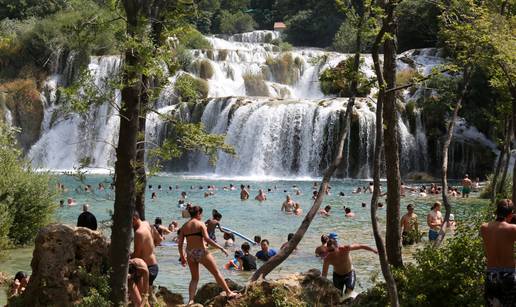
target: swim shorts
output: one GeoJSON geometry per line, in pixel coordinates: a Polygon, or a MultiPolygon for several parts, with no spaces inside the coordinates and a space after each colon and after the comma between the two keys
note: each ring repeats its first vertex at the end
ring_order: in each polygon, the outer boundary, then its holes
{"type": "Polygon", "coordinates": [[[465,194],[469,194],[471,192],[471,188],[467,187],[463,187],[462,189],[462,193],[465,194]]]}
{"type": "Polygon", "coordinates": [[[402,234],[402,245],[413,245],[415,242],[415,240],[413,236],[410,236],[410,233],[408,232],[403,231],[402,234]]]}
{"type": "Polygon", "coordinates": [[[149,276],[149,285],[153,285],[153,283],[157,276],[159,271],[158,265],[156,264],[154,265],[152,265],[148,266],[149,276]]]}
{"type": "Polygon", "coordinates": [[[512,268],[492,268],[486,270],[485,287],[485,294],[486,306],[500,306],[505,307],[512,306],[516,306],[516,269],[512,268]]]}
{"type": "Polygon", "coordinates": [[[342,292],[344,290],[344,286],[346,287],[346,291],[354,289],[356,280],[356,275],[354,270],[351,271],[343,275],[338,274],[334,272],[333,273],[333,282],[334,286],[342,292]]]}
{"type": "Polygon", "coordinates": [[[429,234],[429,239],[430,241],[434,241],[438,238],[439,232],[439,231],[433,229],[429,229],[428,236],[429,234]]]}

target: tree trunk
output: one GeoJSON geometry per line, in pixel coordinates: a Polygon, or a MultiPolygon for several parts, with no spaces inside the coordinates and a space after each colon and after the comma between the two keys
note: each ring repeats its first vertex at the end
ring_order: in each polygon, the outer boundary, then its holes
{"type": "Polygon", "coordinates": [[[455,126],[455,122],[458,116],[458,113],[462,105],[464,99],[469,87],[470,79],[469,72],[467,68],[465,68],[463,79],[464,79],[464,86],[462,90],[459,98],[455,107],[451,118],[448,124],[446,138],[443,146],[442,157],[443,155],[442,164],[442,175],[441,179],[442,183],[442,192],[443,204],[445,208],[445,217],[438,236],[435,243],[436,246],[439,246],[442,242],[444,238],[447,226],[451,212],[451,205],[449,201],[447,192],[448,188],[447,180],[448,158],[449,147],[453,136],[453,131],[455,126]]]}
{"type": "MultiPolygon", "coordinates": [[[[308,229],[313,219],[317,214],[322,203],[331,178],[336,169],[340,166],[343,161],[343,151],[350,125],[350,119],[352,112],[357,91],[358,83],[355,78],[351,84],[351,96],[349,99],[343,119],[341,114],[341,121],[342,125],[340,129],[340,137],[336,156],[331,164],[326,170],[319,189],[318,194],[312,206],[303,221],[286,247],[281,249],[278,253],[259,268],[251,278],[251,282],[265,277],[285,260],[286,260],[295,249],[308,229]]],[[[354,57],[353,70],[357,72],[360,68],[360,52],[362,44],[362,26],[364,23],[364,12],[360,16],[359,25],[357,33],[356,42],[357,50],[354,57]]]]}
{"type": "MultiPolygon", "coordinates": [[[[513,132],[513,139],[516,140],[516,89],[513,87],[511,87],[512,105],[512,112],[513,132]]],[[[512,197],[513,203],[516,203],[516,160],[513,166],[513,178],[512,193],[512,197]]]]}
{"type": "MultiPolygon", "coordinates": [[[[492,191],[491,192],[491,203],[495,204],[498,187],[498,178],[502,169],[503,162],[505,158],[505,155],[507,151],[505,147],[506,147],[506,142],[504,142],[504,143],[501,150],[500,151],[496,165],[495,172],[494,172],[491,184],[492,191]]],[[[505,140],[507,137],[507,133],[511,134],[513,132],[508,130],[507,119],[506,117],[504,124],[504,128],[505,140]]]]}
{"type": "MultiPolygon", "coordinates": [[[[387,256],[389,263],[395,267],[402,267],[403,265],[401,250],[401,235],[399,226],[400,222],[400,182],[401,184],[399,165],[398,120],[398,115],[396,105],[396,91],[387,91],[384,95],[384,107],[383,118],[385,127],[384,148],[386,166],[387,188],[387,217],[386,244],[387,256]]],[[[397,28],[394,9],[394,4],[389,1],[386,4],[386,16],[384,20],[385,31],[389,35],[385,38],[384,45],[384,61],[383,74],[386,88],[392,89],[396,87],[396,32],[397,28]]]]}
{"type": "Polygon", "coordinates": [[[378,98],[376,106],[376,136],[373,169],[373,174],[374,188],[371,201],[371,218],[374,237],[378,252],[382,273],[386,282],[389,297],[390,305],[394,307],[399,306],[399,302],[396,283],[391,272],[387,258],[386,250],[383,239],[380,233],[377,217],[377,207],[380,187],[381,158],[383,134],[383,122],[382,118],[383,106],[383,101],[385,93],[384,81],[380,64],[378,52],[379,45],[384,35],[385,30],[383,26],[376,38],[372,50],[372,56],[374,64],[375,72],[378,78],[379,90],[378,98]]]}
{"type": "Polygon", "coordinates": [[[512,120],[510,118],[508,127],[505,136],[506,136],[505,141],[504,147],[505,155],[505,164],[503,170],[502,176],[500,181],[500,185],[498,187],[498,193],[502,193],[504,189],[506,182],[508,170],[511,158],[511,144],[513,135],[512,120]]]}
{"type": "Polygon", "coordinates": [[[139,125],[138,133],[139,137],[136,149],[136,173],[137,177],[136,192],[136,201],[135,206],[136,210],[139,214],[141,219],[145,221],[145,194],[147,182],[145,163],[145,142],[147,105],[149,101],[149,94],[148,90],[150,85],[149,78],[142,74],[142,83],[143,87],[140,104],[139,125]]]}
{"type": "MultiPolygon", "coordinates": [[[[110,284],[112,290],[111,299],[114,304],[122,306],[127,304],[127,285],[128,263],[130,253],[132,234],[132,217],[135,207],[135,172],[133,165],[136,158],[136,146],[138,130],[140,82],[131,82],[140,79],[139,75],[134,69],[138,62],[138,58],[134,51],[130,49],[125,52],[123,77],[125,85],[121,92],[122,98],[122,107],[120,111],[120,117],[119,139],[116,151],[117,160],[115,164],[115,197],[110,252],[112,270],[110,284]]],[[[128,22],[128,35],[134,33],[131,29],[133,25],[128,22]]]]}

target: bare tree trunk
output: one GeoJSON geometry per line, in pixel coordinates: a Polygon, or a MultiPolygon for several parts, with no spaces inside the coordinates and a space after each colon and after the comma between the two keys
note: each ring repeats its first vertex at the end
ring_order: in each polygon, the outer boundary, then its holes
{"type": "Polygon", "coordinates": [[[391,272],[387,258],[386,250],[383,239],[380,233],[377,217],[377,207],[380,188],[381,157],[383,133],[383,122],[382,118],[383,106],[383,101],[385,93],[384,81],[380,64],[378,51],[379,45],[385,33],[383,26],[376,38],[372,50],[372,56],[374,64],[375,72],[378,78],[379,90],[378,98],[376,106],[376,136],[373,167],[373,174],[374,188],[371,201],[371,218],[374,237],[378,252],[382,273],[386,282],[389,297],[390,305],[394,307],[399,306],[399,302],[396,283],[391,272]]]}
{"type": "MultiPolygon", "coordinates": [[[[339,133],[340,137],[337,149],[337,153],[332,163],[326,170],[319,189],[318,194],[312,206],[303,221],[286,247],[281,249],[275,256],[270,259],[254,273],[250,280],[254,281],[265,277],[285,260],[286,260],[295,249],[308,229],[313,219],[316,215],[322,203],[328,187],[331,178],[336,169],[340,166],[343,161],[343,151],[345,143],[350,128],[350,119],[354,104],[357,91],[358,83],[355,77],[351,84],[351,96],[348,101],[345,113],[343,119],[341,114],[341,121],[342,125],[339,133]]],[[[360,68],[360,52],[362,44],[362,27],[365,18],[363,12],[359,21],[359,28],[357,32],[356,42],[357,50],[354,57],[353,71],[358,71],[360,68]]]]}
{"type": "MultiPolygon", "coordinates": [[[[513,88],[511,88],[512,100],[512,112],[513,132],[513,139],[516,140],[516,90],[513,88]]],[[[516,203],[516,160],[513,166],[513,178],[512,193],[512,197],[513,203],[516,203]]]]}
{"type": "Polygon", "coordinates": [[[447,182],[448,158],[449,147],[453,136],[453,132],[455,125],[456,120],[463,101],[468,90],[470,81],[470,77],[469,73],[468,68],[465,68],[463,79],[464,79],[464,86],[461,92],[460,96],[454,109],[453,114],[449,121],[447,129],[447,133],[445,141],[443,145],[442,160],[442,175],[441,179],[442,183],[442,194],[443,202],[445,209],[445,217],[438,236],[435,243],[436,246],[439,246],[442,242],[444,238],[447,226],[451,212],[451,205],[448,198],[448,186],[447,182]]]}
{"type": "Polygon", "coordinates": [[[506,182],[508,170],[511,158],[511,144],[513,136],[512,119],[509,119],[509,123],[508,127],[506,131],[506,135],[504,147],[505,155],[505,164],[503,170],[502,176],[500,181],[500,185],[498,187],[498,193],[502,193],[504,189],[506,182]]]}
{"type": "MultiPolygon", "coordinates": [[[[402,267],[403,265],[401,250],[401,232],[399,227],[400,221],[400,188],[401,182],[399,166],[398,119],[398,114],[396,106],[396,91],[386,91],[384,95],[384,110],[383,115],[384,125],[386,126],[384,140],[384,150],[386,166],[387,188],[387,214],[386,247],[388,260],[390,264],[396,267],[402,267]]],[[[388,0],[385,4],[386,16],[383,21],[385,30],[388,35],[384,40],[384,61],[383,74],[386,88],[392,89],[396,87],[396,33],[397,27],[395,13],[395,4],[388,0]]]]}
{"type": "MultiPolygon", "coordinates": [[[[501,150],[500,151],[496,165],[495,172],[494,172],[491,184],[492,191],[491,192],[491,203],[495,204],[498,187],[498,178],[502,169],[503,161],[504,161],[506,152],[507,152],[506,147],[506,142],[504,142],[504,143],[501,150]]],[[[512,131],[509,131],[508,129],[507,120],[508,122],[507,117],[504,122],[504,128],[505,140],[507,137],[507,133],[512,134],[512,131]]]]}
{"type": "MultiPolygon", "coordinates": [[[[127,302],[127,284],[128,264],[132,235],[132,217],[135,207],[135,172],[133,165],[136,158],[136,146],[138,131],[140,100],[139,102],[140,88],[140,74],[134,69],[140,62],[136,51],[128,48],[125,52],[123,75],[124,87],[121,92],[122,100],[122,106],[120,110],[120,117],[119,139],[116,151],[117,160],[115,164],[115,198],[110,250],[110,255],[112,270],[110,278],[111,294],[111,301],[117,306],[125,306],[127,302]]],[[[138,27],[138,22],[134,7],[124,2],[127,15],[127,34],[134,37],[138,27]]]]}
{"type": "MultiPolygon", "coordinates": [[[[139,127],[138,131],[139,137],[137,144],[136,161],[136,173],[137,177],[136,186],[136,194],[135,209],[139,214],[141,219],[145,221],[145,194],[147,182],[145,163],[145,144],[146,122],[146,109],[148,102],[148,98],[147,89],[144,89],[141,101],[141,109],[139,117],[139,127]]],[[[149,80],[146,76],[142,76],[142,83],[144,88],[147,88],[149,85],[149,80]]]]}

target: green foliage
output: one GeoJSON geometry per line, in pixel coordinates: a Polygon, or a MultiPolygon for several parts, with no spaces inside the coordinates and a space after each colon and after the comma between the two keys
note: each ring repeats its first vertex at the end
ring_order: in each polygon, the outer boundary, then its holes
{"type": "MultiPolygon", "coordinates": [[[[347,9],[346,14],[346,18],[339,28],[333,39],[331,47],[334,51],[345,53],[356,53],[356,38],[358,30],[360,16],[357,15],[354,10],[347,9]]],[[[365,24],[362,28],[362,34],[361,43],[362,47],[360,51],[365,52],[370,51],[376,35],[376,26],[375,19],[366,16],[366,20],[365,24]]]]}
{"type": "Polygon", "coordinates": [[[220,24],[219,29],[220,33],[225,34],[232,34],[252,31],[256,27],[256,23],[253,19],[251,15],[240,11],[233,13],[229,11],[223,10],[220,15],[220,24]]]}
{"type": "Polygon", "coordinates": [[[54,13],[67,7],[71,1],[67,0],[0,0],[0,19],[24,19],[30,17],[44,17],[54,13]]]}
{"type": "Polygon", "coordinates": [[[243,75],[244,82],[246,90],[246,95],[253,96],[269,96],[269,91],[267,85],[264,80],[262,74],[259,74],[247,73],[243,75]]]}
{"type": "Polygon", "coordinates": [[[187,74],[183,74],[177,78],[175,85],[175,92],[178,96],[181,101],[187,102],[191,102],[195,101],[199,99],[206,98],[209,90],[207,81],[192,76],[187,74]]]}
{"type": "MultiPolygon", "coordinates": [[[[479,230],[481,222],[487,219],[487,214],[482,210],[473,216],[464,219],[464,223],[459,223],[453,237],[448,238],[441,247],[437,248],[430,244],[417,251],[414,256],[415,263],[409,264],[404,268],[393,272],[397,283],[399,298],[401,306],[483,306],[483,278],[485,266],[483,243],[479,235],[479,230]]],[[[376,285],[368,291],[362,305],[373,306],[386,306],[388,301],[384,282],[376,285]]]]}
{"type": "MultiPolygon", "coordinates": [[[[503,199],[507,198],[511,199],[512,197],[512,188],[513,190],[512,181],[512,175],[508,172],[506,180],[503,184],[502,188],[501,193],[497,193],[496,199],[503,199]]],[[[490,174],[487,178],[487,183],[483,189],[482,190],[479,197],[485,199],[490,199],[492,195],[493,187],[492,182],[493,184],[493,179],[494,175],[490,174]]],[[[500,189],[501,179],[501,174],[500,174],[497,185],[498,185],[498,189],[500,189]]]]}
{"type": "Polygon", "coordinates": [[[422,77],[420,73],[415,69],[410,68],[408,69],[401,70],[396,72],[396,85],[399,86],[406,85],[412,83],[417,83],[422,77]]]}
{"type": "Polygon", "coordinates": [[[0,123],[0,169],[2,169],[2,176],[0,176],[0,204],[2,219],[0,219],[0,246],[4,247],[10,244],[15,245],[21,245],[28,244],[33,240],[39,229],[49,223],[51,219],[56,206],[54,203],[54,195],[49,187],[52,177],[45,173],[39,173],[35,172],[31,169],[30,164],[22,159],[20,151],[16,149],[15,138],[15,131],[0,123]]]}
{"type": "Polygon", "coordinates": [[[398,6],[396,12],[398,20],[398,30],[397,35],[399,50],[401,52],[411,49],[434,47],[437,45],[439,25],[438,18],[441,12],[436,2],[423,0],[409,0],[407,1],[402,1],[398,6]]]}
{"type": "MultiPolygon", "coordinates": [[[[350,97],[351,93],[351,83],[354,78],[357,78],[358,83],[357,92],[357,97],[366,97],[370,92],[373,85],[373,80],[368,79],[364,73],[359,69],[358,73],[353,70],[354,57],[349,57],[342,61],[335,67],[324,70],[319,79],[322,92],[327,95],[333,94],[338,95],[341,97],[350,97]]],[[[361,58],[360,68],[364,62],[363,58],[361,58]]]]}
{"type": "Polygon", "coordinates": [[[109,297],[111,290],[109,282],[109,274],[95,274],[88,272],[83,268],[79,268],[78,274],[81,282],[81,291],[83,294],[82,300],[78,306],[83,307],[107,307],[112,306],[109,297]]]}
{"type": "Polygon", "coordinates": [[[173,29],[167,32],[167,35],[171,37],[176,37],[181,45],[188,49],[213,49],[210,43],[200,32],[190,25],[183,25],[185,26],[180,26],[173,29]]]}

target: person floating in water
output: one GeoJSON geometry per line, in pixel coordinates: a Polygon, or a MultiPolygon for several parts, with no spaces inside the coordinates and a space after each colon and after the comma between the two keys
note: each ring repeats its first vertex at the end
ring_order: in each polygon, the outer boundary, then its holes
{"type": "Polygon", "coordinates": [[[349,294],[353,291],[355,287],[356,275],[352,265],[352,261],[350,253],[351,251],[362,250],[366,250],[378,254],[377,250],[366,245],[360,244],[353,244],[341,246],[338,245],[336,239],[330,239],[327,244],[328,250],[328,254],[324,259],[322,273],[322,277],[327,277],[329,266],[333,266],[333,283],[336,288],[342,292],[345,286],[345,294],[349,294]]]}
{"type": "Polygon", "coordinates": [[[146,221],[142,221],[137,211],[133,213],[132,221],[134,232],[134,250],[132,254],[131,253],[131,258],[139,258],[145,261],[149,272],[149,285],[153,286],[152,285],[157,276],[159,271],[157,258],[154,252],[155,247],[153,238],[152,233],[152,228],[150,224],[146,221]]]}
{"type": "Polygon", "coordinates": [[[471,191],[473,184],[473,183],[469,178],[468,174],[467,173],[462,181],[462,187],[463,185],[462,192],[462,197],[465,198],[469,198],[469,195],[471,191]]]}
{"type": "Polygon", "coordinates": [[[248,200],[250,195],[249,194],[248,190],[246,189],[245,185],[242,184],[241,186],[240,197],[241,200],[248,200]]]}
{"type": "Polygon", "coordinates": [[[431,241],[435,241],[439,235],[439,231],[443,222],[443,218],[441,212],[440,213],[441,204],[440,202],[436,202],[432,205],[430,213],[427,216],[427,223],[430,228],[428,233],[430,242],[431,241]]]}
{"type": "Polygon", "coordinates": [[[487,268],[485,276],[485,296],[486,306],[514,306],[516,299],[516,263],[514,253],[514,244],[516,241],[516,225],[510,223],[514,215],[514,205],[510,199],[502,199],[497,204],[495,221],[488,222],[481,225],[480,232],[483,242],[487,268]]]}
{"type": "Polygon", "coordinates": [[[260,243],[261,247],[261,250],[256,253],[256,257],[261,260],[263,261],[267,261],[271,258],[277,254],[277,252],[273,249],[269,247],[270,242],[266,239],[262,239],[260,243]]]}
{"type": "Polygon", "coordinates": [[[419,242],[419,233],[417,216],[414,212],[414,208],[412,204],[408,204],[407,207],[407,212],[402,218],[400,223],[400,227],[402,232],[402,245],[412,245],[417,242],[419,242]]]}
{"type": "Polygon", "coordinates": [[[263,201],[267,200],[267,196],[266,195],[262,189],[259,189],[259,193],[258,194],[255,198],[255,200],[260,201],[260,202],[263,201]]]}
{"type": "Polygon", "coordinates": [[[232,298],[238,295],[230,290],[226,282],[218,269],[214,259],[205,246],[205,242],[221,250],[227,257],[228,253],[225,249],[210,238],[206,227],[205,223],[201,222],[202,216],[202,208],[198,206],[192,206],[189,211],[191,219],[181,227],[178,242],[178,247],[181,263],[184,267],[188,263],[191,274],[191,279],[189,287],[189,300],[188,305],[193,304],[196,291],[199,280],[199,264],[202,264],[215,278],[217,282],[223,289],[226,293],[227,297],[232,298]],[[185,238],[187,242],[186,251],[183,248],[185,238]]]}

